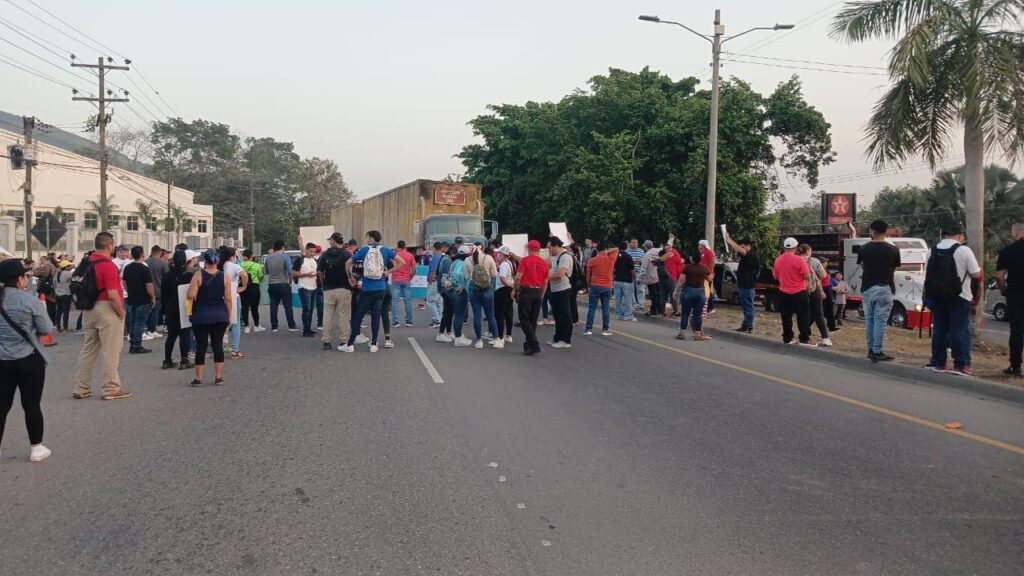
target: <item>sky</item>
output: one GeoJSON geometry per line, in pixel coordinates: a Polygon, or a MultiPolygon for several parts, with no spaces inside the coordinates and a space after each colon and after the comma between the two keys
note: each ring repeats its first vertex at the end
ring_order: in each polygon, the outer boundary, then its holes
{"type": "MultiPolygon", "coordinates": [[[[638,21],[638,14],[654,14],[711,34],[715,8],[721,9],[727,36],[758,26],[796,22],[796,29],[786,32],[755,32],[725,44],[725,50],[749,55],[723,65],[722,76],[739,76],[765,95],[795,73],[803,79],[806,100],[830,121],[837,162],[822,169],[822,190],[859,193],[863,207],[883,185],[927,184],[931,171],[914,160],[902,171],[876,175],[865,159],[862,126],[888,81],[882,70],[786,62],[799,60],[867,67],[884,67],[889,46],[885,43],[847,45],[828,38],[827,29],[841,2],[729,0],[687,2],[662,0],[372,1],[155,0],[90,3],[66,0],[0,0],[0,18],[93,62],[102,54],[55,31],[48,24],[78,37],[31,1],[113,50],[132,59],[135,71],[110,73],[110,79],[134,92],[133,80],[147,98],[134,94],[133,111],[116,108],[114,121],[140,125],[167,110],[188,120],[202,119],[229,124],[236,133],[294,142],[298,154],[334,159],[357,196],[365,197],[418,178],[440,179],[465,170],[453,155],[475,139],[467,123],[491,104],[557,100],[613,67],[636,71],[648,66],[676,79],[696,75],[710,87],[710,44],[680,28],[638,21]],[[160,92],[163,102],[148,89],[145,80],[160,92]]],[[[0,110],[34,116],[52,125],[74,125],[93,112],[90,104],[70,101],[69,89],[0,63],[0,110]]],[[[59,65],[63,62],[0,24],[0,58],[30,67],[86,91],[89,84],[2,41],[11,41],[59,65]]],[[[782,189],[791,204],[808,200],[813,192],[802,182],[782,176],[782,189]]],[[[955,141],[947,167],[958,165],[963,147],[955,141]]]]}

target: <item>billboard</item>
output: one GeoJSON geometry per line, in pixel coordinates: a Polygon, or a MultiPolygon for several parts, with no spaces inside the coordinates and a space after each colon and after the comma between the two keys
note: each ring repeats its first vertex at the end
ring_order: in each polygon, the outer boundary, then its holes
{"type": "Polygon", "coordinates": [[[851,223],[856,219],[856,194],[834,193],[827,193],[822,195],[822,221],[830,225],[843,225],[851,223]]]}

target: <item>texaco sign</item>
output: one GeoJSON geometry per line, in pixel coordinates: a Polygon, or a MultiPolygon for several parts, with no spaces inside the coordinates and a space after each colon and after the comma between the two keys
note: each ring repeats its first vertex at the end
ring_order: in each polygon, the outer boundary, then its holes
{"type": "Polygon", "coordinates": [[[825,194],[822,200],[823,204],[823,212],[824,220],[829,224],[846,224],[855,220],[856,214],[856,194],[825,194]]]}

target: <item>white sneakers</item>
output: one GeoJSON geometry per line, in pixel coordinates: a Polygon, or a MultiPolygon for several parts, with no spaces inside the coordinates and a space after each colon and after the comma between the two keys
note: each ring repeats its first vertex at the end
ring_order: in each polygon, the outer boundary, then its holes
{"type": "Polygon", "coordinates": [[[610,331],[609,331],[605,330],[607,331],[602,331],[601,335],[604,336],[611,336],[614,334],[610,331]]]}
{"type": "Polygon", "coordinates": [[[454,338],[447,334],[442,333],[438,333],[436,337],[435,336],[435,341],[441,343],[454,343],[454,338]]]}
{"type": "Polygon", "coordinates": [[[549,345],[554,348],[559,349],[569,349],[571,348],[571,344],[559,341],[560,342],[553,342],[549,345]]]}
{"type": "Polygon", "coordinates": [[[504,341],[504,343],[509,344],[513,343],[513,337],[511,336],[505,336],[504,341]]]}
{"type": "Polygon", "coordinates": [[[482,349],[484,347],[484,343],[482,339],[478,340],[474,343],[474,348],[478,349],[482,349]]]}
{"type": "Polygon", "coordinates": [[[825,338],[820,341],[820,346],[827,347],[833,347],[833,343],[830,338],[825,338]]]}
{"type": "Polygon", "coordinates": [[[266,331],[266,328],[257,325],[252,328],[252,332],[262,332],[266,331]]]}
{"type": "Polygon", "coordinates": [[[39,462],[51,456],[52,453],[50,449],[41,444],[40,445],[32,446],[30,456],[30,461],[35,462],[39,462]]]}
{"type": "Polygon", "coordinates": [[[589,336],[593,335],[593,334],[592,330],[587,330],[582,334],[585,336],[589,336]]]}
{"type": "Polygon", "coordinates": [[[396,347],[392,339],[386,339],[384,343],[384,348],[389,349],[396,347]]]}
{"type": "Polygon", "coordinates": [[[251,325],[247,325],[244,329],[244,333],[248,334],[252,332],[252,327],[251,325]]]}
{"type": "Polygon", "coordinates": [[[355,337],[354,342],[356,344],[364,344],[369,343],[369,338],[360,334],[355,337]]]}
{"type": "Polygon", "coordinates": [[[463,336],[454,339],[454,347],[467,347],[473,345],[473,341],[463,336]]]}
{"type": "Polygon", "coordinates": [[[379,351],[379,347],[378,346],[374,344],[370,344],[369,347],[369,352],[374,353],[378,352],[379,351]]]}
{"type": "Polygon", "coordinates": [[[502,349],[506,346],[503,339],[494,339],[491,343],[492,348],[497,349],[502,349]]]}
{"type": "Polygon", "coordinates": [[[151,340],[161,338],[163,337],[163,334],[155,331],[153,332],[147,332],[149,331],[143,333],[143,340],[151,340]]]}
{"type": "Polygon", "coordinates": [[[341,345],[337,347],[337,350],[341,352],[348,353],[354,353],[355,349],[354,350],[354,346],[345,344],[346,345],[341,345]]]}

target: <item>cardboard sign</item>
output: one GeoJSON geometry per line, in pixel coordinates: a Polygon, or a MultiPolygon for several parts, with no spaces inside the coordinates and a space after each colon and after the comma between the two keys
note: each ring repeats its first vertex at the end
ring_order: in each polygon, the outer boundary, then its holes
{"type": "Polygon", "coordinates": [[[410,282],[411,292],[411,296],[414,298],[427,298],[427,293],[429,266],[418,265],[415,269],[415,274],[410,282]]]}
{"type": "Polygon", "coordinates": [[[508,247],[512,253],[522,257],[528,256],[527,246],[529,239],[528,234],[503,234],[501,240],[503,245],[508,247]]]}
{"type": "Polygon", "coordinates": [[[731,254],[731,249],[727,241],[729,237],[728,235],[727,228],[726,224],[721,224],[720,226],[721,232],[727,253],[731,254]]]}
{"type": "Polygon", "coordinates": [[[557,223],[553,222],[548,224],[551,235],[560,238],[565,246],[571,245],[572,241],[571,235],[568,231],[566,223],[562,222],[557,223]]]}
{"type": "MultiPolygon", "coordinates": [[[[303,243],[311,242],[320,246],[325,250],[328,248],[328,239],[335,231],[334,226],[305,226],[299,228],[299,232],[303,239],[303,243]]],[[[304,248],[303,245],[300,249],[304,248]]]]}
{"type": "Polygon", "coordinates": [[[181,328],[191,328],[190,316],[187,314],[186,305],[187,292],[189,287],[189,284],[178,285],[179,316],[181,328]]]}

